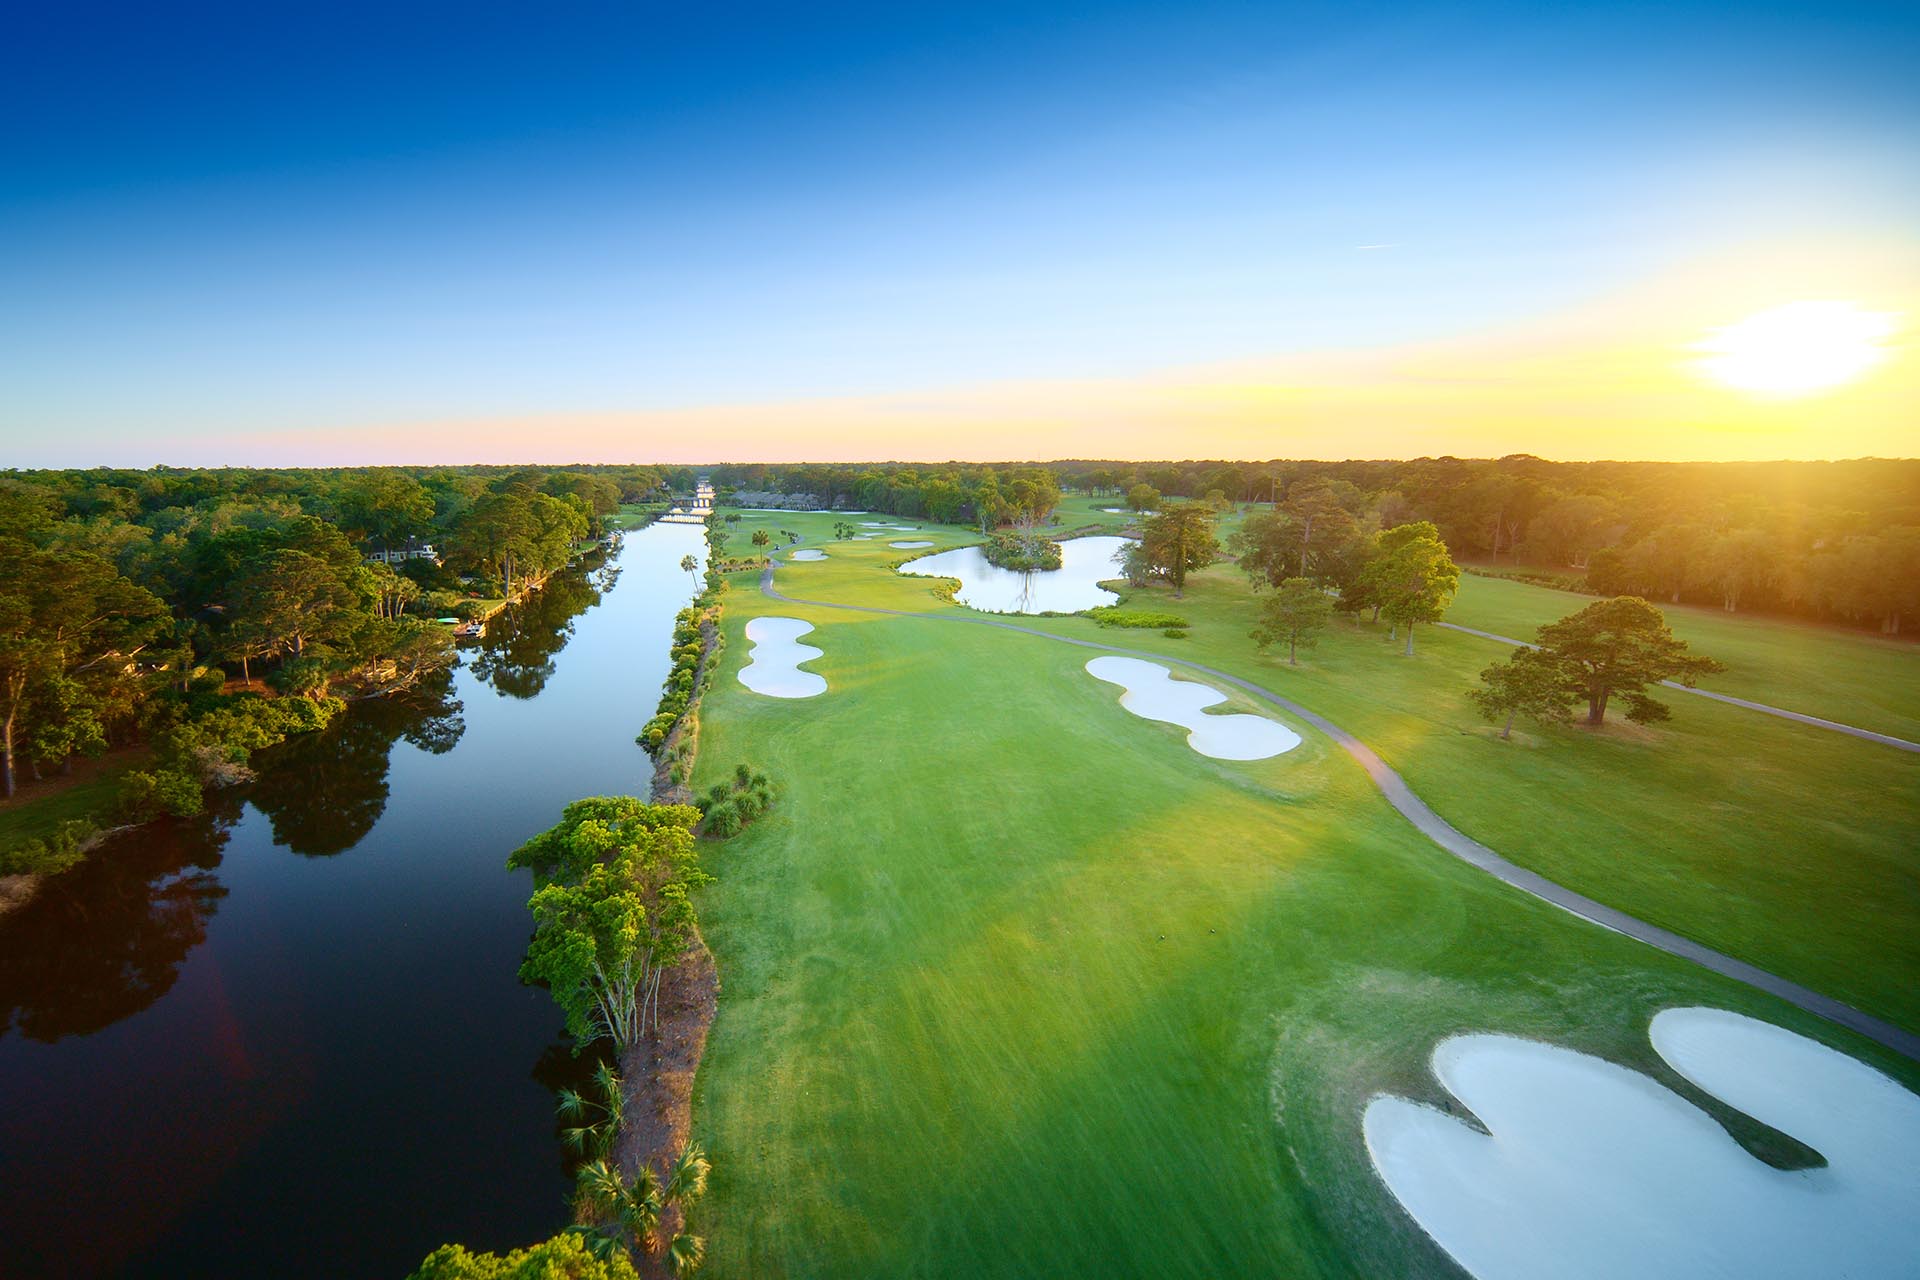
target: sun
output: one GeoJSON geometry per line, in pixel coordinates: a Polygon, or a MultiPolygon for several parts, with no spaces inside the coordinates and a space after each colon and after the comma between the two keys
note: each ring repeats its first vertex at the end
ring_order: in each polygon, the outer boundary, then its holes
{"type": "Polygon", "coordinates": [[[1848,301],[1797,301],[1763,310],[1713,332],[1691,347],[1702,355],[1693,363],[1702,376],[1730,387],[1758,395],[1787,398],[1826,392],[1855,380],[1887,356],[1886,340],[1897,330],[1898,314],[1872,311],[1848,301]]]}

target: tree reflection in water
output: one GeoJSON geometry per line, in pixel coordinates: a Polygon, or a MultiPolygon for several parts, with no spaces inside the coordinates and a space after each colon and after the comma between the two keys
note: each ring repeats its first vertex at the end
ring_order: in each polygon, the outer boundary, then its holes
{"type": "Polygon", "coordinates": [[[444,754],[456,745],[465,729],[461,702],[453,696],[453,677],[450,669],[402,695],[356,703],[324,731],[298,736],[258,756],[259,777],[245,797],[270,818],[275,843],[308,856],[334,855],[354,847],[369,833],[386,809],[391,748],[401,738],[430,754],[444,754]]]}
{"type": "Polygon", "coordinates": [[[166,821],[110,839],[78,866],[47,881],[33,899],[6,919],[6,945],[0,948],[0,1037],[16,1029],[28,1039],[50,1043],[67,1036],[91,1034],[149,1007],[173,986],[185,957],[205,939],[207,922],[227,892],[215,876],[239,802],[226,797],[214,801],[213,810],[188,821],[166,821]]]}
{"type": "Polygon", "coordinates": [[[470,663],[475,675],[501,695],[525,700],[537,697],[556,668],[555,659],[573,636],[573,619],[597,605],[618,578],[619,568],[606,563],[604,553],[595,551],[574,566],[557,573],[540,590],[496,617],[477,647],[470,651],[470,663]]]}

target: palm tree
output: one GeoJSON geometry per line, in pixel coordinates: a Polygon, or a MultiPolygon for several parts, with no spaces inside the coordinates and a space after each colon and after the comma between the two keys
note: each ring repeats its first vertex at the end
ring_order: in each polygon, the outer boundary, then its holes
{"type": "Polygon", "coordinates": [[[680,562],[680,568],[690,576],[698,584],[697,572],[698,562],[694,555],[688,554],[680,562]]]}
{"type": "Polygon", "coordinates": [[[579,1122],[562,1130],[562,1139],[570,1149],[596,1159],[604,1159],[609,1153],[623,1117],[624,1098],[621,1079],[610,1064],[603,1062],[594,1070],[593,1081],[598,1100],[590,1099],[569,1087],[559,1090],[558,1110],[562,1119],[579,1122]],[[599,1119],[590,1123],[584,1122],[589,1113],[598,1113],[599,1119]]]}
{"type": "MultiPolygon", "coordinates": [[[[581,1167],[576,1176],[576,1202],[585,1213],[617,1223],[617,1235],[599,1226],[580,1226],[578,1233],[588,1237],[588,1245],[599,1257],[615,1243],[656,1256],[663,1253],[662,1218],[677,1209],[683,1222],[686,1209],[704,1195],[711,1166],[700,1145],[689,1143],[670,1166],[664,1184],[651,1168],[643,1167],[630,1184],[607,1157],[598,1158],[581,1167]]],[[[704,1238],[679,1230],[664,1242],[664,1257],[672,1274],[683,1280],[699,1268],[704,1260],[704,1238]]]]}

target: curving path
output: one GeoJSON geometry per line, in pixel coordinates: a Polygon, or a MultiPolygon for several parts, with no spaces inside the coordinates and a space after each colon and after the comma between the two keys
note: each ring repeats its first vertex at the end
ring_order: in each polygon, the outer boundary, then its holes
{"type": "Polygon", "coordinates": [[[1758,989],[1873,1040],[1913,1060],[1920,1061],[1920,1036],[1827,996],[1582,895],[1510,861],[1451,826],[1413,792],[1404,779],[1363,742],[1324,717],[1258,684],[1204,664],[1162,654],[1052,633],[992,618],[959,613],[932,613],[806,600],[785,595],[774,587],[774,565],[762,570],[759,590],[771,599],[810,607],[993,627],[1085,648],[1176,664],[1220,680],[1275,706],[1319,730],[1357,761],[1390,803],[1409,822],[1448,853],[1522,891],[1584,919],[1758,989]]]}
{"type": "MultiPolygon", "coordinates": [[[[1920,743],[1746,699],[1702,689],[1671,680],[1660,681],[1663,687],[1725,703],[1815,727],[1837,732],[1912,752],[1920,752],[1920,743]]],[[[1519,648],[1534,648],[1533,643],[1453,623],[1440,622],[1432,625],[1519,648]]]]}

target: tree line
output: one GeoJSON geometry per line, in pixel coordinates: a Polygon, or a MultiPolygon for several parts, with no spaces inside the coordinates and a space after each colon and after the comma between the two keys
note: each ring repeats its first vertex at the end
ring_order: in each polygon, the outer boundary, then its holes
{"type": "Polygon", "coordinates": [[[1144,512],[1166,499],[1265,504],[1311,524],[1323,516],[1377,530],[1425,520],[1464,561],[1540,568],[1561,582],[1603,595],[1623,594],[1824,619],[1899,633],[1920,608],[1920,461],[1873,459],[1826,462],[1709,463],[1553,462],[1526,454],[1494,460],[1445,457],[1395,461],[1139,462],[1061,461],[1042,464],[751,464],[708,467],[717,486],[807,495],[822,507],[860,508],[929,520],[999,527],[1022,507],[1050,512],[1045,490],[1106,495],[1144,512]]]}
{"type": "Polygon", "coordinates": [[[22,771],[37,775],[124,743],[196,740],[194,750],[160,762],[173,775],[150,778],[145,797],[175,811],[190,803],[188,780],[203,784],[261,737],[296,730],[315,718],[225,707],[233,699],[279,694],[328,705],[334,693],[365,697],[406,688],[451,659],[451,638],[435,617],[471,615],[488,598],[510,598],[570,560],[576,545],[600,532],[621,504],[665,496],[671,474],[648,467],[584,468],[380,468],[313,470],[85,470],[0,472],[0,788],[11,797],[22,771]],[[231,724],[230,741],[210,744],[187,724],[231,724]]]}

